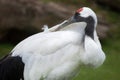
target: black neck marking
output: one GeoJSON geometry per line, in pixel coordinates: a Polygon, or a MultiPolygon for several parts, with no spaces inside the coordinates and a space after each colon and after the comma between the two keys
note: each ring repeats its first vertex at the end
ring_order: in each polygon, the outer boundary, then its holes
{"type": "Polygon", "coordinates": [[[85,29],[85,31],[86,35],[90,36],[93,40],[94,38],[94,33],[95,23],[94,19],[90,16],[86,19],[87,25],[85,29]]]}
{"type": "Polygon", "coordinates": [[[89,36],[93,39],[94,39],[94,34],[95,22],[92,16],[89,16],[85,18],[86,17],[81,17],[79,13],[75,13],[75,14],[74,18],[75,22],[86,22],[87,24],[86,28],[85,29],[85,34],[89,36]]]}

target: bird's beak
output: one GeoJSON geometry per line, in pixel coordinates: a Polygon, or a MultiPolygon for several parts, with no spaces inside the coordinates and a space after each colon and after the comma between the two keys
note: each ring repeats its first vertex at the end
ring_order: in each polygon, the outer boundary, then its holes
{"type": "Polygon", "coordinates": [[[74,16],[73,16],[67,20],[66,20],[63,22],[57,25],[52,27],[52,28],[49,29],[49,31],[53,32],[54,31],[58,31],[73,23],[77,22],[81,22],[77,20],[79,19],[79,13],[75,13],[74,16]]]}
{"type": "Polygon", "coordinates": [[[72,17],[68,19],[68,23],[70,24],[75,22],[74,16],[72,16],[72,17]]]}
{"type": "Polygon", "coordinates": [[[60,26],[65,27],[71,24],[76,22],[76,19],[75,21],[74,16],[73,16],[67,20],[66,21],[65,23],[60,26]]]}
{"type": "Polygon", "coordinates": [[[68,22],[69,24],[77,22],[81,22],[82,16],[81,18],[80,13],[76,12],[75,13],[72,17],[68,19],[68,22]]]}
{"type": "Polygon", "coordinates": [[[67,20],[68,25],[72,23],[79,22],[78,19],[80,18],[80,14],[76,12],[72,17],[67,20]]]}

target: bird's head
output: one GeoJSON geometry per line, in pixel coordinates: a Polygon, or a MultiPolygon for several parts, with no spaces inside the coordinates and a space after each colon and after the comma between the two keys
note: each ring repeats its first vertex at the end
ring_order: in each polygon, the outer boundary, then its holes
{"type": "Polygon", "coordinates": [[[94,39],[94,31],[97,25],[97,17],[94,11],[91,9],[87,7],[83,7],[79,9],[78,9],[73,16],[69,19],[70,21],[70,22],[74,23],[81,22],[85,22],[87,25],[85,29],[85,34],[89,36],[94,39]]]}
{"type": "Polygon", "coordinates": [[[87,7],[83,7],[77,10],[76,11],[73,17],[71,18],[76,22],[85,22],[89,24],[89,23],[93,23],[95,26],[96,28],[97,22],[97,17],[94,11],[91,9],[87,7]]]}
{"type": "Polygon", "coordinates": [[[75,11],[75,14],[64,23],[60,26],[62,26],[61,30],[62,29],[66,28],[66,29],[66,30],[70,28],[67,28],[69,25],[70,25],[74,26],[72,25],[76,26],[76,24],[73,23],[78,23],[77,26],[78,26],[82,27],[80,28],[83,29],[81,23],[82,22],[86,23],[87,24],[84,29],[85,33],[85,34],[94,39],[94,32],[97,25],[97,17],[94,11],[91,9],[87,7],[83,7],[75,11]]]}

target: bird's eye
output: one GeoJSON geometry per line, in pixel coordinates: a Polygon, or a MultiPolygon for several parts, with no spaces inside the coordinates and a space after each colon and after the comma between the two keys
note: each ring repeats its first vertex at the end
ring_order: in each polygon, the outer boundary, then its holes
{"type": "Polygon", "coordinates": [[[79,13],[84,9],[82,8],[81,8],[76,11],[78,13],[79,13]]]}

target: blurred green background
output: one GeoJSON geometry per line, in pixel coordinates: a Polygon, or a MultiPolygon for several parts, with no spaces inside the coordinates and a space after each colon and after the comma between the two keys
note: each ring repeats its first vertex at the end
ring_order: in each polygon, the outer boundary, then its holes
{"type": "Polygon", "coordinates": [[[98,17],[98,26],[97,30],[100,37],[101,43],[104,51],[106,55],[106,59],[103,65],[100,67],[96,69],[87,68],[81,67],[79,75],[76,76],[74,80],[120,80],[120,33],[120,21],[119,23],[120,17],[120,8],[119,3],[120,5],[120,0],[115,0],[111,2],[108,0],[61,0],[12,0],[12,2],[7,0],[0,0],[0,56],[2,57],[10,52],[15,45],[20,41],[29,36],[35,33],[40,32],[43,25],[46,24],[51,27],[52,26],[57,24],[70,17],[75,11],[77,9],[81,7],[86,6],[92,8],[96,13],[98,17]],[[19,7],[18,5],[19,3],[19,7]]]}

